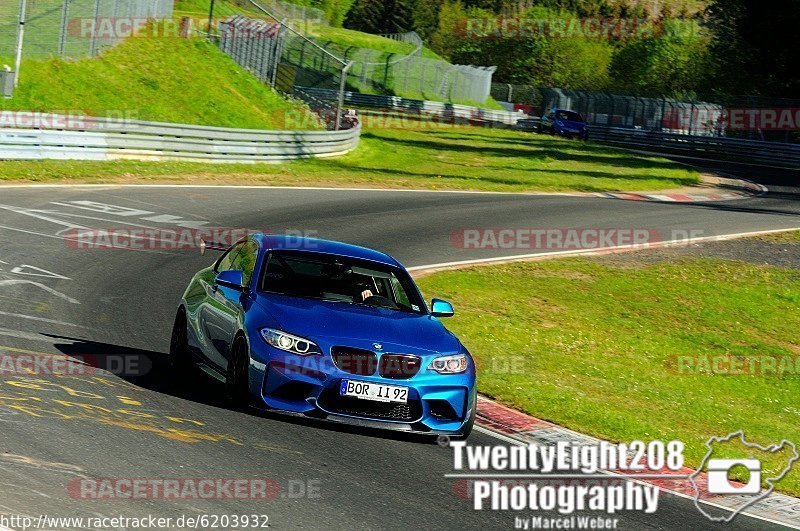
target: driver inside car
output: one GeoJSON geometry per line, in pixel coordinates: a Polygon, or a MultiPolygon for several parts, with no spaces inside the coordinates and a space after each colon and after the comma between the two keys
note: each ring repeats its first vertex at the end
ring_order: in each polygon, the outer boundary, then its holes
{"type": "Polygon", "coordinates": [[[365,301],[369,298],[379,294],[374,286],[367,282],[361,282],[356,284],[356,290],[355,288],[356,295],[354,298],[355,302],[359,302],[363,303],[365,301]]]}

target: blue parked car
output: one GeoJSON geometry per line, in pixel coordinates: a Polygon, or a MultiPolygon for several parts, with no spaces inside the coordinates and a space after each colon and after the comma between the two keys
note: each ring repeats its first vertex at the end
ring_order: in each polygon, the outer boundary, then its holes
{"type": "Polygon", "coordinates": [[[541,117],[538,129],[539,133],[548,133],[570,138],[575,137],[585,140],[589,139],[587,125],[581,115],[571,110],[559,109],[555,109],[541,117]]]}
{"type": "Polygon", "coordinates": [[[222,382],[231,401],[239,405],[251,405],[287,413],[359,425],[412,432],[467,437],[473,426],[476,413],[475,365],[467,349],[439,320],[454,314],[451,304],[434,298],[429,309],[410,275],[399,262],[384,253],[348,244],[316,239],[254,234],[227,249],[212,244],[208,247],[226,251],[213,265],[198,272],[189,283],[178,308],[171,339],[170,363],[181,380],[196,367],[222,382]]]}

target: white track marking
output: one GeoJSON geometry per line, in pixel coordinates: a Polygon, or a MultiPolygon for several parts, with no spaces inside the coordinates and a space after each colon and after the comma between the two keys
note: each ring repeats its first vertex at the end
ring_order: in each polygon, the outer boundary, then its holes
{"type": "MultiPolygon", "coordinates": [[[[31,341],[45,342],[51,344],[54,342],[54,338],[45,336],[40,334],[4,328],[0,328],[0,335],[31,341]]],[[[74,340],[58,338],[58,343],[74,344],[78,342],[74,340]]]]}
{"type": "MultiPolygon", "coordinates": [[[[157,214],[151,211],[132,209],[115,205],[86,201],[74,201],[69,203],[57,202],[51,202],[51,204],[62,206],[77,208],[90,211],[125,217],[138,217],[145,221],[149,221],[157,223],[171,223],[184,228],[190,228],[199,229],[208,224],[208,221],[202,220],[188,220],[181,217],[170,214],[157,214]]],[[[102,218],[94,218],[86,216],[89,219],[93,219],[113,222],[102,218]]],[[[68,213],[54,212],[69,215],[68,213]]]]}
{"type": "Polygon", "coordinates": [[[80,304],[79,301],[41,283],[25,279],[7,279],[5,280],[0,280],[0,287],[27,284],[35,286],[49,293],[54,296],[62,299],[74,304],[80,304]]]}
{"type": "Polygon", "coordinates": [[[33,316],[22,314],[11,313],[11,312],[0,311],[0,315],[18,318],[33,320],[52,324],[56,324],[66,326],[82,328],[87,328],[87,327],[80,325],[63,321],[33,316]]]}
{"type": "MultiPolygon", "coordinates": [[[[0,225],[0,229],[2,229],[19,232],[27,234],[40,236],[59,240],[60,241],[72,241],[77,243],[81,243],[78,239],[44,233],[37,232],[4,225],[0,225]]],[[[124,248],[125,251],[145,252],[159,254],[172,254],[169,252],[144,249],[130,248],[124,248]]]]}
{"type": "Polygon", "coordinates": [[[22,265],[15,267],[11,270],[11,273],[33,276],[61,279],[68,280],[72,280],[68,277],[31,265],[23,264],[22,265]],[[33,273],[25,270],[25,269],[38,271],[38,273],[33,273]]]}
{"type": "Polygon", "coordinates": [[[67,202],[51,202],[51,204],[85,210],[99,213],[125,217],[140,217],[146,215],[155,214],[154,212],[145,210],[130,208],[122,206],[108,204],[85,200],[78,200],[67,202]]]}
{"type": "Polygon", "coordinates": [[[128,221],[124,221],[116,219],[110,219],[99,217],[80,214],[69,212],[51,211],[51,213],[69,217],[94,220],[95,221],[103,221],[111,224],[124,225],[142,228],[165,231],[166,229],[159,228],[151,225],[145,225],[128,221]]]}
{"type": "Polygon", "coordinates": [[[798,231],[800,227],[795,228],[775,229],[701,237],[695,237],[690,239],[670,240],[648,244],[622,245],[592,249],[580,249],[526,254],[448,262],[419,266],[407,267],[408,272],[423,272],[479,265],[520,261],[532,261],[555,257],[581,256],[601,254],[617,251],[642,251],[661,247],[682,246],[695,243],[721,241],[771,234],[798,231]]]}
{"type": "Polygon", "coordinates": [[[199,185],[193,184],[189,185],[169,184],[13,184],[11,185],[0,185],[0,189],[5,188],[55,188],[78,189],[94,189],[111,190],[123,188],[202,189],[239,189],[246,190],[250,189],[265,190],[309,190],[363,192],[400,192],[454,194],[501,195],[536,196],[592,197],[598,196],[592,192],[514,192],[492,191],[463,190],[402,189],[343,187],[319,187],[307,186],[303,187],[291,186],[245,185],[199,185]]]}
{"type": "Polygon", "coordinates": [[[192,229],[200,229],[209,223],[206,221],[195,220],[195,221],[185,219],[177,216],[166,214],[160,214],[162,215],[151,216],[142,218],[143,220],[161,223],[172,223],[180,227],[192,229]]]}
{"type": "Polygon", "coordinates": [[[46,216],[45,214],[53,214],[58,212],[50,211],[29,209],[7,205],[0,205],[0,209],[8,210],[20,214],[26,215],[38,219],[67,227],[69,229],[88,229],[90,228],[63,220],[46,216]]]}

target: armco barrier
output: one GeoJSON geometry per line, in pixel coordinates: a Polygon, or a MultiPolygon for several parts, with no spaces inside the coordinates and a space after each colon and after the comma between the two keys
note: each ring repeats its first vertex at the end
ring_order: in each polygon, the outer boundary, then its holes
{"type": "MultiPolygon", "coordinates": [[[[30,114],[36,118],[23,121],[34,125],[20,128],[0,127],[0,160],[113,160],[126,159],[149,160],[177,160],[222,163],[277,162],[287,160],[341,155],[353,150],[359,144],[361,128],[359,124],[352,128],[339,131],[268,131],[211,127],[138,121],[118,121],[109,119],[65,117],[30,114]]],[[[14,123],[7,113],[0,113],[0,124],[14,123]]]]}
{"type": "Polygon", "coordinates": [[[758,141],[725,137],[694,136],[626,128],[590,126],[589,135],[591,140],[615,145],[667,154],[687,155],[722,160],[732,160],[762,164],[778,165],[784,167],[800,167],[800,145],[783,143],[758,141]]]}
{"type": "MultiPolygon", "coordinates": [[[[395,111],[416,116],[433,116],[450,118],[467,122],[481,122],[487,126],[515,126],[518,121],[532,119],[523,112],[513,112],[502,110],[485,109],[471,106],[429,101],[407,99],[394,96],[376,95],[365,94],[356,92],[344,92],[344,103],[348,106],[363,109],[385,111],[395,111]]],[[[294,96],[304,100],[313,107],[319,106],[320,102],[324,102],[328,105],[334,106],[339,93],[335,90],[303,87],[296,87],[294,96]]]]}

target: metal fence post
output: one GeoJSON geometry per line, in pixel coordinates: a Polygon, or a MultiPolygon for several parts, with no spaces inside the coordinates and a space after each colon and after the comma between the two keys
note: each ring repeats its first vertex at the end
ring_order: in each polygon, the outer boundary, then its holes
{"type": "Polygon", "coordinates": [[[213,24],[213,20],[215,5],[215,0],[211,0],[210,2],[210,6],[208,20],[208,24],[207,33],[210,37],[212,30],[213,24]]]}
{"type": "Polygon", "coordinates": [[[278,34],[275,36],[273,45],[273,60],[272,71],[270,81],[270,85],[274,88],[276,84],[277,78],[278,66],[280,62],[280,54],[282,53],[283,41],[285,38],[284,26],[286,19],[281,22],[281,25],[278,29],[278,34]]]}
{"type": "Polygon", "coordinates": [[[346,86],[347,77],[347,73],[354,63],[352,61],[348,61],[342,68],[340,78],[341,76],[337,105],[337,109],[335,129],[336,131],[340,131],[343,118],[342,113],[344,105],[344,94],[346,86]]]}
{"type": "Polygon", "coordinates": [[[362,91],[367,85],[367,81],[368,57],[365,53],[362,66],[361,81],[361,85],[362,91]]]}
{"type": "Polygon", "coordinates": [[[390,71],[390,65],[394,63],[392,63],[392,57],[396,54],[390,53],[387,57],[384,69],[384,73],[383,86],[388,87],[389,85],[390,71]]]}
{"type": "Polygon", "coordinates": [[[15,64],[14,87],[18,86],[20,74],[24,39],[24,29],[26,17],[27,0],[20,0],[20,10],[18,22],[18,26],[16,47],[15,64]]]}
{"type": "Polygon", "coordinates": [[[59,44],[59,48],[58,53],[62,58],[65,54],[67,31],[69,8],[69,4],[70,0],[63,0],[63,4],[61,20],[60,35],[59,44]]]}
{"type": "Polygon", "coordinates": [[[98,47],[97,38],[97,22],[99,18],[100,12],[100,0],[95,0],[95,5],[93,19],[93,27],[90,54],[94,58],[97,54],[97,45],[98,47]]]}

